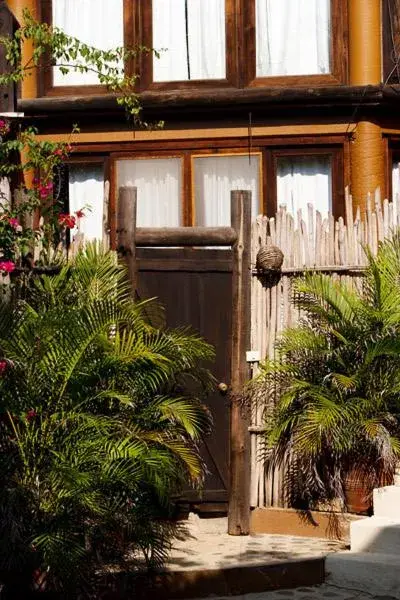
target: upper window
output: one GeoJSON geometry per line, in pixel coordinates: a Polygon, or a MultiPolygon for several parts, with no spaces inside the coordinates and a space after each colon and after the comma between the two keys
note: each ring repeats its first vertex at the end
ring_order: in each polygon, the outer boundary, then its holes
{"type": "MultiPolygon", "coordinates": [[[[138,90],[194,87],[199,86],[296,85],[345,83],[347,75],[347,3],[341,0],[41,0],[44,19],[91,46],[105,50],[123,45],[153,48],[157,54],[144,51],[125,65],[130,74],[139,74],[138,90]]],[[[83,72],[72,70],[66,75],[61,72],[60,65],[52,68],[45,81],[46,91],[63,86],[74,91],[77,86],[99,86],[98,77],[94,71],[83,72]]]]}
{"type": "Polygon", "coordinates": [[[330,0],[256,0],[256,77],[298,75],[323,74],[330,73],[330,38],[331,4],[330,0]]]}
{"type": "Polygon", "coordinates": [[[159,57],[153,56],[153,78],[154,82],[199,80],[210,79],[225,79],[226,75],[225,26],[225,0],[153,0],[152,7],[152,45],[159,53],[159,57]]]}
{"type": "MultiPolygon", "coordinates": [[[[102,50],[107,50],[122,46],[124,42],[123,29],[123,0],[73,0],[52,0],[52,24],[61,29],[68,35],[78,39],[86,44],[102,50]]],[[[67,74],[63,74],[59,67],[53,67],[53,86],[99,85],[97,73],[91,69],[86,72],[71,68],[67,74]]],[[[72,64],[79,65],[79,60],[72,64]]]]}

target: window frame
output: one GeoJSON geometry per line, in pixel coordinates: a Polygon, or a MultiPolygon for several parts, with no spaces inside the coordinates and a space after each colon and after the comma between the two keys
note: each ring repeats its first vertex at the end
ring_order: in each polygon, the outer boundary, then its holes
{"type": "MultiPolygon", "coordinates": [[[[153,80],[153,53],[141,53],[139,61],[140,74],[139,85],[140,91],[146,90],[153,91],[159,91],[175,89],[183,89],[238,86],[238,62],[236,58],[236,49],[238,45],[238,25],[237,0],[225,0],[225,45],[226,67],[226,75],[224,79],[212,79],[155,82],[153,80]]],[[[152,23],[152,0],[138,0],[140,37],[140,43],[147,48],[153,48],[152,23]]]]}
{"type": "MultiPolygon", "coordinates": [[[[288,87],[334,85],[345,84],[348,79],[348,14],[347,3],[340,0],[331,0],[331,38],[330,51],[331,73],[325,74],[256,77],[256,46],[255,13],[256,0],[225,0],[226,22],[226,79],[218,79],[162,82],[153,82],[153,53],[139,53],[137,59],[131,59],[127,65],[127,73],[130,77],[135,74],[140,75],[134,92],[146,91],[157,92],[172,90],[205,90],[215,88],[272,87],[288,87]]],[[[152,9],[151,0],[124,0],[124,43],[128,46],[142,46],[152,49],[152,9]]],[[[106,86],[98,85],[53,86],[53,74],[49,59],[45,57],[43,63],[43,69],[39,78],[39,88],[41,96],[86,95],[101,95],[110,93],[106,86]]],[[[50,24],[52,20],[52,0],[40,0],[41,20],[50,24]]]]}
{"type": "Polygon", "coordinates": [[[347,3],[340,0],[331,0],[331,20],[330,53],[331,72],[327,74],[293,75],[265,76],[256,77],[256,0],[244,0],[244,20],[247,25],[245,28],[244,55],[250,59],[241,63],[248,66],[245,78],[246,85],[250,87],[279,86],[285,86],[334,85],[346,83],[348,78],[348,14],[347,3]]]}
{"type": "MultiPolygon", "coordinates": [[[[77,95],[77,91],[81,91],[83,95],[105,95],[110,93],[106,86],[100,84],[96,85],[77,85],[55,86],[53,80],[53,67],[49,66],[51,61],[49,56],[45,55],[42,62],[41,77],[39,77],[39,90],[41,95],[46,96],[58,96],[77,95]]],[[[136,43],[136,28],[134,25],[134,12],[131,0],[123,0],[123,30],[124,44],[127,46],[132,46],[136,43]]],[[[52,0],[40,0],[40,17],[41,21],[52,25],[52,0]]],[[[131,59],[127,64],[127,74],[132,76],[135,72],[135,62],[131,59]]]]}
{"type": "Polygon", "coordinates": [[[275,216],[277,209],[277,183],[278,159],[283,157],[288,158],[302,156],[328,156],[331,158],[332,174],[332,204],[331,211],[335,218],[345,215],[345,196],[344,192],[345,188],[344,153],[343,145],[325,145],[323,146],[301,146],[270,148],[265,149],[265,161],[266,167],[263,172],[264,180],[264,188],[266,192],[266,205],[264,206],[265,214],[270,217],[275,216]]]}
{"type": "Polygon", "coordinates": [[[245,156],[243,157],[255,156],[259,157],[258,178],[259,176],[259,193],[258,214],[263,213],[264,201],[264,188],[263,183],[264,161],[263,153],[261,149],[251,149],[250,152],[243,149],[230,149],[226,151],[219,152],[207,150],[201,151],[194,151],[190,152],[190,168],[191,192],[187,201],[189,202],[191,210],[191,226],[196,226],[195,188],[194,184],[195,178],[195,159],[200,158],[215,157],[219,156],[223,157],[236,156],[245,156]]]}

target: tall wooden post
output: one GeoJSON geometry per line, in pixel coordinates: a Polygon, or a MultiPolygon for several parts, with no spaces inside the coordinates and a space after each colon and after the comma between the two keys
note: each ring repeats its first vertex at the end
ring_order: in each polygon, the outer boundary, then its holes
{"type": "Polygon", "coordinates": [[[135,187],[120,187],[119,189],[117,219],[117,249],[119,254],[122,255],[127,264],[129,280],[131,282],[132,296],[136,295],[135,294],[137,283],[136,256],[136,246],[135,242],[136,220],[137,190],[135,187]]]}
{"type": "MultiPolygon", "coordinates": [[[[7,4],[10,10],[19,24],[23,25],[23,12],[25,8],[36,18],[38,18],[38,11],[37,0],[7,0],[7,4]]],[[[38,95],[37,69],[33,67],[26,71],[25,77],[21,84],[21,95],[22,99],[36,98],[38,95]]],[[[32,66],[32,58],[34,49],[32,40],[26,39],[22,41],[21,53],[22,55],[22,65],[27,65],[32,66]]]]}
{"type": "Polygon", "coordinates": [[[242,405],[241,398],[243,387],[250,375],[246,355],[250,342],[250,302],[251,280],[250,258],[251,240],[251,191],[231,191],[231,223],[237,234],[237,239],[233,247],[232,345],[231,384],[230,431],[230,479],[228,525],[228,534],[233,535],[248,535],[250,522],[250,457],[249,410],[242,405]]]}
{"type": "MultiPolygon", "coordinates": [[[[381,56],[381,0],[349,0],[349,50],[350,84],[360,86],[375,85],[381,82],[382,61],[381,56]]],[[[351,181],[351,190],[354,204],[359,205],[363,213],[366,207],[366,200],[368,193],[374,193],[375,189],[379,187],[384,195],[388,192],[385,174],[385,156],[381,130],[380,126],[368,119],[367,115],[363,114],[362,99],[356,117],[358,122],[354,124],[353,138],[350,145],[351,181]]]]}

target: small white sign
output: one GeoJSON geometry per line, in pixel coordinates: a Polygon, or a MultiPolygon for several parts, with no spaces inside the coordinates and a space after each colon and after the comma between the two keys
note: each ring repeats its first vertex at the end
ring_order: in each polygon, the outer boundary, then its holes
{"type": "Polygon", "coordinates": [[[257,350],[251,350],[246,352],[246,361],[249,362],[259,362],[261,359],[260,352],[257,350]]]}

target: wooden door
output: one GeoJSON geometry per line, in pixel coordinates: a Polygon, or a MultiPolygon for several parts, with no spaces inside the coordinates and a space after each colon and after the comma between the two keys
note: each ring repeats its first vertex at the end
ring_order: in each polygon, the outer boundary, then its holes
{"type": "Polygon", "coordinates": [[[211,369],[216,379],[215,391],[208,396],[207,402],[213,418],[212,433],[205,438],[202,445],[202,454],[208,470],[202,491],[186,490],[183,496],[190,503],[201,504],[204,510],[207,505],[214,510],[222,503],[226,503],[228,499],[229,459],[229,396],[222,394],[218,387],[219,382],[230,384],[231,355],[232,301],[232,250],[181,248],[177,249],[159,248],[137,248],[138,268],[138,294],[141,299],[157,297],[165,307],[165,320],[168,327],[190,326],[215,347],[216,357],[211,369]]]}

